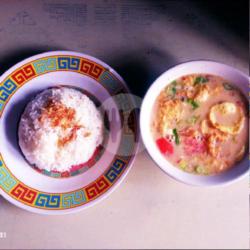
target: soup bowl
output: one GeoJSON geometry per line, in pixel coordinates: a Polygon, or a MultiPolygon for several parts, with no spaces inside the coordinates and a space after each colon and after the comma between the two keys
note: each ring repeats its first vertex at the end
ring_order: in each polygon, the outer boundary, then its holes
{"type": "Polygon", "coordinates": [[[151,126],[153,107],[157,98],[162,90],[169,84],[175,80],[185,75],[196,74],[210,74],[219,76],[236,85],[246,98],[248,101],[248,95],[249,77],[242,72],[230,66],[218,62],[210,61],[205,61],[191,61],[180,64],[168,70],[155,80],[147,92],[142,103],[140,117],[140,126],[142,139],[147,150],[150,156],[161,169],[170,176],[179,181],[190,185],[199,186],[211,186],[227,184],[231,183],[244,177],[248,174],[249,169],[248,154],[246,154],[242,160],[226,171],[215,175],[204,176],[188,173],[174,166],[162,155],[155,142],[151,130],[151,126]]]}

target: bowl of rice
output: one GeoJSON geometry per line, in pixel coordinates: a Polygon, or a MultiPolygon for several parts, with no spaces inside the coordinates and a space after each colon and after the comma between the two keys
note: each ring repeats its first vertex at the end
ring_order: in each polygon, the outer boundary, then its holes
{"type": "Polygon", "coordinates": [[[81,53],[68,51],[56,51],[39,54],[24,60],[15,65],[3,74],[0,79],[0,194],[15,205],[32,212],[46,214],[62,214],[75,212],[91,206],[108,196],[124,179],[131,167],[137,150],[139,133],[135,103],[123,79],[108,65],[96,58],[81,53]]]}

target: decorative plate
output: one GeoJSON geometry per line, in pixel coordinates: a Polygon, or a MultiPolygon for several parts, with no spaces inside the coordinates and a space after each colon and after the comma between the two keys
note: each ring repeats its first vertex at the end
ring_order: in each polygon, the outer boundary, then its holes
{"type": "Polygon", "coordinates": [[[31,212],[46,214],[61,214],[75,212],[92,205],[109,195],[126,176],[136,153],[139,135],[135,103],[125,83],[119,75],[105,63],[93,57],[80,53],[65,51],[58,51],[39,54],[29,58],[15,65],[0,77],[0,194],[12,203],[31,212]],[[69,173],[62,173],[38,171],[27,163],[22,154],[18,144],[17,130],[20,117],[26,105],[36,94],[49,87],[54,87],[59,85],[64,85],[80,89],[94,98],[101,106],[105,113],[106,135],[105,143],[88,163],[75,169],[69,173]]]}

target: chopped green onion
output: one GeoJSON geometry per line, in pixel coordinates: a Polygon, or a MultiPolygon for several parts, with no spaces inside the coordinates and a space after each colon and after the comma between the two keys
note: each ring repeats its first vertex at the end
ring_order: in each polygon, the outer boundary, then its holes
{"type": "Polygon", "coordinates": [[[176,94],[177,90],[176,86],[177,84],[177,82],[176,81],[172,81],[174,82],[170,82],[172,83],[168,85],[165,89],[166,94],[171,97],[174,98],[176,94]]]}
{"type": "Polygon", "coordinates": [[[223,85],[224,89],[229,90],[233,90],[234,88],[228,83],[223,83],[223,85]]]}
{"type": "Polygon", "coordinates": [[[205,83],[209,81],[207,78],[200,76],[196,77],[196,78],[194,82],[194,86],[198,84],[205,83]]]}
{"type": "Polygon", "coordinates": [[[181,160],[178,165],[179,165],[179,166],[181,169],[186,170],[187,166],[187,162],[185,160],[181,160]]]}
{"type": "Polygon", "coordinates": [[[195,116],[197,115],[195,115],[191,116],[191,117],[187,119],[187,123],[191,125],[195,124],[200,117],[199,115],[195,116]]]}
{"type": "Polygon", "coordinates": [[[187,98],[187,102],[192,105],[193,109],[194,110],[199,107],[199,104],[195,101],[194,100],[189,98],[188,100],[187,98]]]}
{"type": "Polygon", "coordinates": [[[209,173],[206,168],[205,168],[201,166],[196,166],[195,170],[196,172],[196,173],[204,175],[209,175],[209,173]]]}
{"type": "Polygon", "coordinates": [[[199,166],[198,165],[195,169],[198,174],[203,174],[204,172],[204,171],[203,167],[199,166]]]}
{"type": "Polygon", "coordinates": [[[175,138],[175,142],[178,146],[180,143],[179,136],[176,128],[174,130],[173,128],[173,133],[175,138]]]}
{"type": "Polygon", "coordinates": [[[172,87],[172,92],[175,97],[176,91],[177,91],[175,87],[172,87]]]}

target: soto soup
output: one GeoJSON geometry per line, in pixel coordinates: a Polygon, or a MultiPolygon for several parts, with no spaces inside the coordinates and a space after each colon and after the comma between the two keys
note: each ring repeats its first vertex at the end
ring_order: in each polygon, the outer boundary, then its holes
{"type": "Polygon", "coordinates": [[[240,161],[243,157],[248,148],[248,123],[247,101],[238,88],[219,76],[202,74],[193,74],[184,76],[170,83],[162,90],[155,103],[152,114],[152,121],[151,128],[153,137],[155,142],[163,156],[173,165],[187,172],[203,175],[214,175],[225,171],[234,166],[236,162],[240,161]]]}

